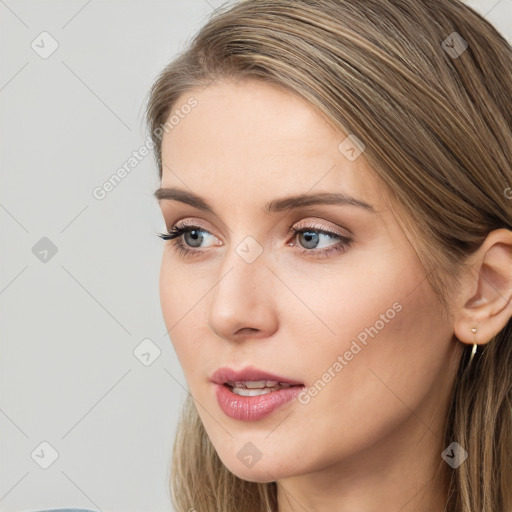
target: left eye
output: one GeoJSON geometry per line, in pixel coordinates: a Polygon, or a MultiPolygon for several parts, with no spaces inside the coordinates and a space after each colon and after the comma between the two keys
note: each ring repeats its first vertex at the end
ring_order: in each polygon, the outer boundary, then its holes
{"type": "Polygon", "coordinates": [[[340,238],[340,235],[326,231],[317,229],[301,229],[301,230],[293,228],[293,231],[297,236],[302,235],[303,239],[306,239],[306,244],[307,244],[305,248],[310,249],[316,249],[319,244],[319,240],[320,236],[324,236],[328,239],[336,238],[340,238]]]}
{"type": "Polygon", "coordinates": [[[332,254],[342,253],[350,246],[353,240],[346,236],[330,231],[314,227],[299,229],[292,227],[289,232],[290,234],[295,233],[294,239],[299,237],[301,234],[306,240],[307,248],[299,248],[299,252],[304,255],[322,258],[328,257],[332,254]],[[340,240],[337,244],[329,246],[325,249],[311,250],[311,245],[315,249],[318,245],[318,240],[321,235],[330,240],[335,239],[340,240]]]}

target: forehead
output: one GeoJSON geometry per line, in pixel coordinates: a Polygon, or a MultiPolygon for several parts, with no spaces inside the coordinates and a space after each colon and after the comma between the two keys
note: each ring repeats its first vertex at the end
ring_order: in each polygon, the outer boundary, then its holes
{"type": "Polygon", "coordinates": [[[216,82],[202,90],[196,89],[183,94],[173,107],[173,113],[192,98],[196,100],[196,106],[180,116],[178,121],[162,138],[162,159],[163,165],[162,186],[186,186],[206,196],[210,192],[232,197],[234,192],[240,199],[265,201],[276,196],[308,192],[343,191],[376,203],[378,199],[375,179],[367,164],[363,153],[355,159],[348,158],[344,152],[351,141],[346,134],[330,125],[320,112],[299,96],[277,85],[254,80],[216,82]]]}

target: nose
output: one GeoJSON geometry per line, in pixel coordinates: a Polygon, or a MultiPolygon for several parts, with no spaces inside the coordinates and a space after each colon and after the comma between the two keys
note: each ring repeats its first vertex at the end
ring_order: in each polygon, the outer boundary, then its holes
{"type": "Polygon", "coordinates": [[[263,253],[254,261],[248,262],[233,249],[224,261],[216,283],[211,294],[208,319],[210,328],[220,337],[228,341],[238,342],[246,338],[264,338],[272,335],[277,328],[277,312],[275,278],[273,274],[266,265],[263,253]]]}

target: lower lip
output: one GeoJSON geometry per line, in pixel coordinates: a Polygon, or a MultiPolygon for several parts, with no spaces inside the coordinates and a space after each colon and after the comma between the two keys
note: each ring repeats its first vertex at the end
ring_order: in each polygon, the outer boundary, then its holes
{"type": "Polygon", "coordinates": [[[220,407],[226,415],[234,419],[245,421],[255,421],[263,418],[267,416],[280,406],[296,398],[305,386],[294,386],[257,396],[244,396],[238,395],[232,392],[229,387],[221,384],[215,384],[216,388],[216,396],[220,407]]]}

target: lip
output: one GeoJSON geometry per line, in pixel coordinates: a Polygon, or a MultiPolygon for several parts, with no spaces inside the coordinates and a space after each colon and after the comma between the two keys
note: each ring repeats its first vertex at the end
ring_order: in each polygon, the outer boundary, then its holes
{"type": "Polygon", "coordinates": [[[221,410],[230,418],[243,421],[256,421],[264,418],[272,413],[273,411],[296,398],[302,391],[305,387],[299,385],[284,389],[285,388],[262,395],[256,396],[243,396],[233,393],[227,385],[221,384],[214,384],[216,397],[221,410]]]}
{"type": "Polygon", "coordinates": [[[238,371],[227,367],[219,368],[210,379],[214,385],[217,401],[222,411],[230,418],[243,421],[254,421],[259,420],[271,414],[274,410],[296,398],[304,388],[304,384],[295,380],[261,370],[251,366],[238,371]],[[231,389],[225,382],[248,381],[260,381],[263,380],[290,384],[292,387],[281,389],[257,396],[243,396],[233,393],[231,389]]]}
{"type": "Polygon", "coordinates": [[[237,371],[227,367],[222,367],[216,370],[210,378],[211,382],[222,385],[229,381],[235,382],[236,381],[258,381],[262,380],[271,381],[275,381],[292,385],[304,385],[303,383],[289,378],[264,371],[252,366],[249,366],[237,371]]]}

